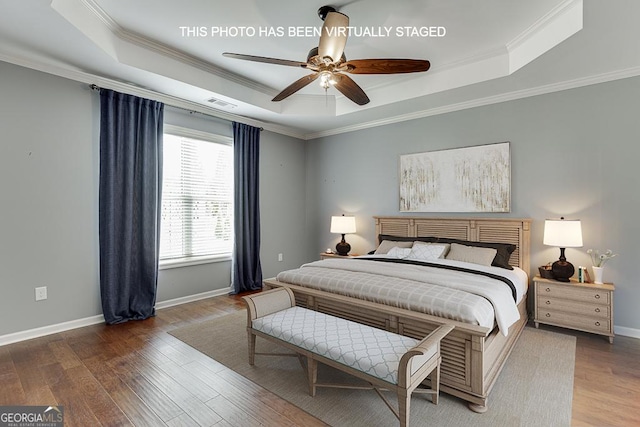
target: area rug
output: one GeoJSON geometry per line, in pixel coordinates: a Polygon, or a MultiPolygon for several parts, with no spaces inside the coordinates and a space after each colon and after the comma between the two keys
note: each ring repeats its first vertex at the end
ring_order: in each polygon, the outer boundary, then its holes
{"type": "MultiPolygon", "coordinates": [[[[428,396],[414,395],[411,404],[411,425],[448,426],[570,426],[575,356],[575,337],[526,327],[506,363],[490,395],[486,414],[478,414],[470,411],[462,400],[442,393],[439,405],[432,405],[428,396]]],[[[316,397],[309,397],[305,374],[297,358],[256,356],[256,363],[253,367],[248,364],[246,326],[246,312],[239,312],[174,330],[170,334],[247,378],[333,426],[396,426],[399,422],[373,391],[319,388],[316,397]]],[[[319,372],[319,382],[358,381],[331,368],[322,366],[319,372]]],[[[281,352],[284,350],[273,343],[257,338],[257,352],[281,352]]],[[[389,394],[390,401],[396,403],[395,395],[389,394]]]]}

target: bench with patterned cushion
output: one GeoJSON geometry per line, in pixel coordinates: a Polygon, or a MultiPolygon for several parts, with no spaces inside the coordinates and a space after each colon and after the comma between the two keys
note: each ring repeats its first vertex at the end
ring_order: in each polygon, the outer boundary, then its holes
{"type": "Polygon", "coordinates": [[[432,394],[432,402],[437,404],[439,386],[440,340],[454,328],[448,325],[439,327],[421,341],[333,316],[296,306],[292,292],[286,288],[280,288],[244,297],[248,307],[249,362],[253,365],[255,358],[255,343],[256,335],[280,344],[307,358],[307,373],[309,381],[309,392],[314,397],[317,387],[329,387],[333,385],[317,383],[317,361],[326,364],[369,382],[400,420],[401,427],[409,424],[409,405],[412,392],[418,391],[432,394]],[[399,412],[395,410],[379,391],[383,389],[394,390],[398,396],[399,412]],[[430,375],[431,389],[415,389],[430,375]]]}

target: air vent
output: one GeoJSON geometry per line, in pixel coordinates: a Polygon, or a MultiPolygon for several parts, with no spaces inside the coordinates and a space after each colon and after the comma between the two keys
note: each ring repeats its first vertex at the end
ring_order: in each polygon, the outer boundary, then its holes
{"type": "Polygon", "coordinates": [[[215,106],[222,108],[235,108],[238,106],[237,105],[227,102],[213,97],[208,99],[207,100],[207,101],[215,106]]]}

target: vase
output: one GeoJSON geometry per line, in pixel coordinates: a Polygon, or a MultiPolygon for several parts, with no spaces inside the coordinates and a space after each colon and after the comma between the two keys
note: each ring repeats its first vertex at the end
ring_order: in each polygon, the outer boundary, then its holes
{"type": "Polygon", "coordinates": [[[604,268],[602,267],[598,267],[594,266],[592,268],[594,277],[593,277],[595,285],[596,284],[603,284],[603,272],[604,268]]]}

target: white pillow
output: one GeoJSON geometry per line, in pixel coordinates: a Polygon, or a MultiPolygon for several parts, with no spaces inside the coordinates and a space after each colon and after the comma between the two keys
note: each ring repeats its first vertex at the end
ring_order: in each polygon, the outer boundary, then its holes
{"type": "Polygon", "coordinates": [[[397,247],[392,247],[386,254],[387,257],[392,258],[402,259],[408,257],[411,252],[412,248],[405,248],[399,247],[395,246],[397,247]]]}
{"type": "Polygon", "coordinates": [[[448,250],[450,245],[448,244],[431,243],[416,241],[411,249],[411,251],[407,259],[422,261],[437,260],[435,259],[444,258],[448,250]]]}
{"type": "Polygon", "coordinates": [[[376,255],[384,254],[388,253],[388,251],[394,247],[407,248],[411,248],[414,242],[410,241],[397,241],[383,240],[378,247],[375,252],[376,255]]]}
{"type": "Polygon", "coordinates": [[[492,248],[474,247],[452,243],[450,250],[445,259],[467,262],[487,266],[491,266],[494,258],[498,250],[492,248]]]}

